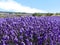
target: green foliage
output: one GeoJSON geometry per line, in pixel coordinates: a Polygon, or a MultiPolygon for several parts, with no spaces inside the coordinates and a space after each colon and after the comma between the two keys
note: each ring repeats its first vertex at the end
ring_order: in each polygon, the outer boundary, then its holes
{"type": "Polygon", "coordinates": [[[33,16],[52,16],[54,14],[52,13],[34,13],[33,16]]]}
{"type": "Polygon", "coordinates": [[[46,16],[52,16],[54,14],[52,13],[46,13],[46,16]]]}
{"type": "Polygon", "coordinates": [[[11,12],[9,12],[9,14],[14,14],[11,12]]]}
{"type": "Polygon", "coordinates": [[[35,14],[31,14],[34,16],[42,16],[42,13],[33,13],[35,14]]]}
{"type": "Polygon", "coordinates": [[[56,13],[56,15],[60,15],[60,13],[56,13]]]}

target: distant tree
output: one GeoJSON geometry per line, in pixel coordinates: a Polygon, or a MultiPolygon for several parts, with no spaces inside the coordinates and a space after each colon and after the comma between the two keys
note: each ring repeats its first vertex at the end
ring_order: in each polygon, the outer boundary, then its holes
{"type": "Polygon", "coordinates": [[[14,14],[11,12],[9,12],[9,14],[14,14]]]}
{"type": "Polygon", "coordinates": [[[35,13],[31,15],[35,16],[42,16],[42,14],[40,13],[35,13]]]}
{"type": "Polygon", "coordinates": [[[60,15],[60,13],[56,13],[56,15],[60,15]]]}
{"type": "Polygon", "coordinates": [[[54,14],[52,13],[34,13],[33,16],[52,16],[54,14]]]}
{"type": "Polygon", "coordinates": [[[52,13],[46,13],[46,16],[52,16],[54,14],[52,13]]]}

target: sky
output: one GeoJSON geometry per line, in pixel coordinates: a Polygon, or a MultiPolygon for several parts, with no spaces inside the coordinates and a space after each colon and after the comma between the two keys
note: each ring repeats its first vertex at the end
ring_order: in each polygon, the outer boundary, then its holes
{"type": "Polygon", "coordinates": [[[0,11],[7,11],[20,12],[33,13],[37,12],[38,13],[43,13],[52,12],[53,13],[60,12],[60,0],[0,0],[0,11]]]}

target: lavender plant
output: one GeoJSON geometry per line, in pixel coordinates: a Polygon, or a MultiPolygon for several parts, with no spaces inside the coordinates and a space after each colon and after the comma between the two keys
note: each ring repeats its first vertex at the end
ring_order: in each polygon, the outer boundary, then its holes
{"type": "Polygon", "coordinates": [[[60,19],[59,21],[60,17],[54,16],[56,17],[52,16],[46,16],[44,17],[40,16],[42,17],[32,16],[28,16],[24,17],[23,16],[19,17],[13,17],[7,18],[9,17],[5,18],[0,18],[0,45],[60,45],[60,19]]]}

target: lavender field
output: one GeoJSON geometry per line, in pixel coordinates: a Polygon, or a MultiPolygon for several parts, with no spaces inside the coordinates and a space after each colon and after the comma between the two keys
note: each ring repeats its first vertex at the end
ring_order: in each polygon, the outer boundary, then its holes
{"type": "Polygon", "coordinates": [[[18,17],[10,17],[0,18],[0,45],[60,45],[60,16],[22,16],[18,17]]]}

